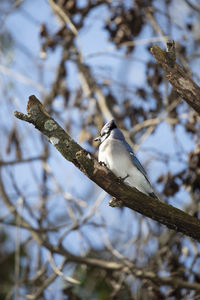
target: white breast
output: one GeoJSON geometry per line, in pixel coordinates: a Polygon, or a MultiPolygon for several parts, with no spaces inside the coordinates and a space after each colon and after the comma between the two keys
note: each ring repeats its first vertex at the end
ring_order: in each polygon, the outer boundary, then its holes
{"type": "Polygon", "coordinates": [[[132,161],[131,156],[123,145],[121,141],[109,137],[100,145],[99,150],[99,154],[98,158],[99,162],[104,162],[109,169],[118,177],[124,178],[129,175],[124,182],[129,185],[136,188],[142,192],[147,194],[154,192],[151,186],[144,176],[137,168],[132,161]]]}

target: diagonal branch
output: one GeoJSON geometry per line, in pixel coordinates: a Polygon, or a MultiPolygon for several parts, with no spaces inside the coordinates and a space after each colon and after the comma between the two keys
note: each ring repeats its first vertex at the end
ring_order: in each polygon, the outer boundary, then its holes
{"type": "Polygon", "coordinates": [[[59,125],[54,119],[50,117],[38,99],[34,96],[30,96],[27,107],[27,116],[19,112],[15,112],[15,116],[20,119],[33,124],[52,144],[65,158],[71,162],[78,168],[88,177],[111,195],[122,201],[123,205],[165,225],[169,228],[183,233],[188,236],[200,241],[200,221],[196,218],[170,205],[165,204],[142,193],[137,190],[126,185],[122,182],[118,180],[116,176],[106,168],[98,163],[96,159],[88,152],[75,142],[59,125]]]}
{"type": "Polygon", "coordinates": [[[190,74],[187,73],[175,60],[175,47],[174,42],[168,42],[167,45],[167,52],[162,50],[161,48],[156,45],[154,45],[151,49],[151,51],[153,55],[156,60],[161,66],[164,71],[165,71],[166,75],[167,78],[173,87],[188,104],[199,114],[200,114],[200,88],[191,78],[190,74]],[[170,44],[170,48],[169,50],[169,46],[170,44]]]}

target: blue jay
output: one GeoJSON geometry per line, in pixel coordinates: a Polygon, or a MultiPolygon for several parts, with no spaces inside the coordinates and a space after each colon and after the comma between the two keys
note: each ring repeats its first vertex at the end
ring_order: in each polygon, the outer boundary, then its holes
{"type": "Polygon", "coordinates": [[[137,189],[143,193],[151,196],[157,199],[159,198],[154,194],[154,191],[147,177],[147,174],[128,143],[127,143],[123,134],[117,127],[113,119],[110,122],[106,123],[102,129],[99,137],[95,138],[95,141],[100,141],[99,152],[98,157],[98,161],[104,163],[116,176],[121,178],[125,183],[137,189]]]}

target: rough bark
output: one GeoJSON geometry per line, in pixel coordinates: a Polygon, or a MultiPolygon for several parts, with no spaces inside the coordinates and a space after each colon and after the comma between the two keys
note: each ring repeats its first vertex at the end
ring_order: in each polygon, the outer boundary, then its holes
{"type": "Polygon", "coordinates": [[[42,134],[46,136],[48,140],[65,158],[71,162],[78,168],[88,177],[111,195],[121,201],[122,201],[123,205],[165,225],[169,228],[185,234],[199,241],[200,239],[200,221],[196,218],[172,206],[152,198],[142,193],[137,190],[126,185],[121,181],[111,172],[105,167],[99,164],[92,154],[88,152],[75,142],[46,111],[40,101],[34,96],[30,96],[27,107],[27,115],[19,112],[15,112],[15,116],[19,119],[33,124],[42,134]]]}
{"type": "Polygon", "coordinates": [[[176,62],[175,51],[175,47],[174,43],[169,43],[167,43],[167,51],[164,51],[156,45],[154,45],[151,49],[151,51],[154,57],[158,63],[159,63],[166,74],[166,77],[173,87],[188,104],[199,114],[200,114],[200,88],[191,78],[190,74],[189,74],[177,63],[176,62]],[[169,50],[169,44],[171,46],[169,50]]]}

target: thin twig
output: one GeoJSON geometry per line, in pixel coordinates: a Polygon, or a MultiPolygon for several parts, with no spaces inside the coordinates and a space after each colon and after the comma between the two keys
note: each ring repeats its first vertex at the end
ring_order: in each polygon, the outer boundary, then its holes
{"type": "Polygon", "coordinates": [[[50,252],[49,255],[49,261],[53,270],[57,275],[61,277],[66,281],[72,284],[80,285],[82,283],[76,279],[73,278],[65,275],[62,271],[62,270],[64,266],[67,262],[67,261],[66,257],[61,264],[57,267],[53,258],[53,256],[50,252]]]}
{"type": "Polygon", "coordinates": [[[77,36],[78,34],[78,32],[76,28],[66,13],[67,12],[65,12],[60,8],[58,4],[57,4],[52,0],[48,0],[52,8],[62,21],[67,24],[74,35],[77,36]]]}

